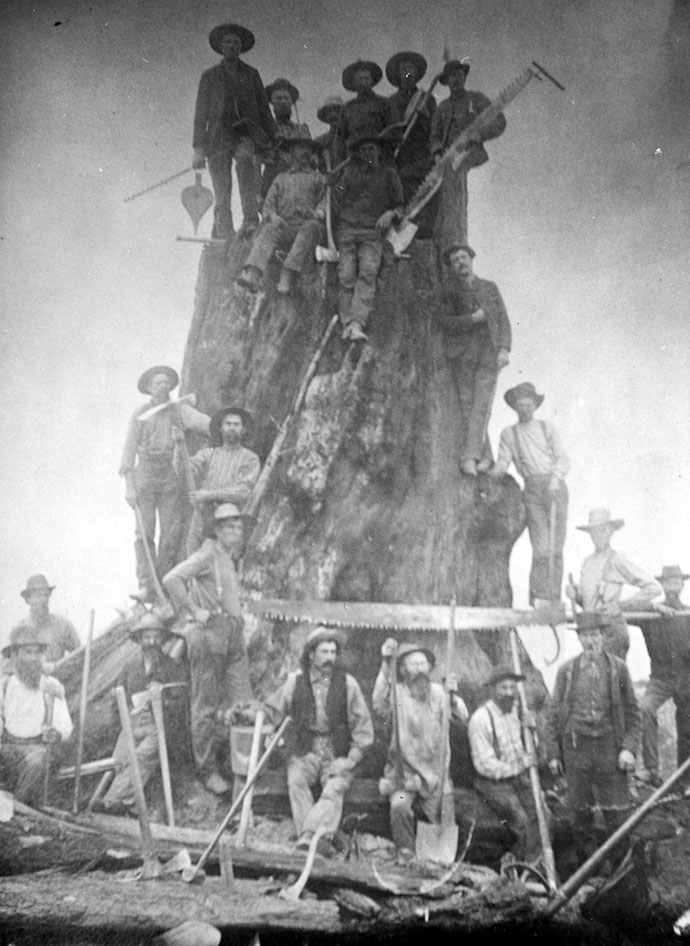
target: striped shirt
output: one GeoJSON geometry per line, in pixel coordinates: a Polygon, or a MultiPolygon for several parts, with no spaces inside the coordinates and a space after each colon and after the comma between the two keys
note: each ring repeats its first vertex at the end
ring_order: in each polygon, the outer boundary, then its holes
{"type": "Polygon", "coordinates": [[[199,488],[218,492],[224,494],[215,501],[233,503],[241,507],[247,500],[260,473],[260,460],[256,454],[241,445],[236,447],[223,447],[205,448],[198,452],[190,461],[199,488]]]}
{"type": "Polygon", "coordinates": [[[504,713],[493,699],[489,699],[477,709],[470,719],[468,732],[473,764],[479,775],[496,781],[514,777],[522,773],[527,767],[527,756],[522,742],[520,721],[516,704],[509,713],[504,713]]]}

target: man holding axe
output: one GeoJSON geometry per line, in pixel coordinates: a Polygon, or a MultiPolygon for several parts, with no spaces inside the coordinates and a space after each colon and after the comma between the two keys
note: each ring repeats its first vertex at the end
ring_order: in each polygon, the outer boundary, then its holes
{"type": "Polygon", "coordinates": [[[159,579],[176,564],[182,536],[184,499],[183,481],[179,478],[174,466],[175,445],[174,436],[176,429],[183,438],[188,430],[207,436],[209,432],[209,417],[193,407],[189,399],[172,402],[169,395],[179,382],[178,373],[168,365],[151,367],[140,376],[137,386],[139,391],[151,398],[134,411],[129,424],[119,472],[126,482],[125,498],[137,516],[135,547],[136,570],[139,589],[136,596],[143,602],[156,601],[155,586],[156,582],[149,566],[149,558],[154,564],[156,575],[159,579]],[[155,544],[156,519],[158,519],[158,551],[155,544]],[[143,543],[148,545],[148,557],[143,543]]]}

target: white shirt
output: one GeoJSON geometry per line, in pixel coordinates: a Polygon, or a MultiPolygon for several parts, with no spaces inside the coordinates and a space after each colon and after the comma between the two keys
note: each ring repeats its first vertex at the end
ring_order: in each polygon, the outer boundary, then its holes
{"type": "Polygon", "coordinates": [[[71,736],[73,726],[65,698],[63,685],[55,678],[42,675],[38,689],[34,690],[27,687],[13,673],[3,687],[4,692],[0,708],[0,722],[2,722],[2,731],[17,738],[33,738],[41,736],[46,714],[46,706],[45,697],[46,691],[56,694],[54,702],[52,727],[59,732],[63,741],[71,736]]]}
{"type": "Polygon", "coordinates": [[[515,703],[509,713],[504,713],[493,699],[489,699],[476,710],[470,720],[468,732],[473,764],[479,775],[492,780],[498,780],[517,776],[527,768],[527,756],[521,739],[521,724],[515,703]]]}

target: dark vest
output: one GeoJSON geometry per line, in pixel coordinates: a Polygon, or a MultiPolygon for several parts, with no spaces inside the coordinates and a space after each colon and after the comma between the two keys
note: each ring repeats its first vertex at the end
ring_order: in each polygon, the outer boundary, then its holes
{"type": "MultiPolygon", "coordinates": [[[[294,722],[292,729],[292,743],[289,747],[290,755],[303,756],[310,751],[313,738],[316,715],[315,701],[308,672],[303,669],[297,679],[290,712],[294,722]]],[[[348,721],[346,675],[342,669],[335,667],[332,673],[326,703],[326,707],[334,753],[336,757],[346,756],[349,751],[351,739],[348,721]]]]}

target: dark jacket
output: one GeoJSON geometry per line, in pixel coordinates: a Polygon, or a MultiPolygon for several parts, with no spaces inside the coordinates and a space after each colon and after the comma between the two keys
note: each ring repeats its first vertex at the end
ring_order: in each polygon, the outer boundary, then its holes
{"type": "MultiPolygon", "coordinates": [[[[417,114],[414,125],[407,140],[400,150],[396,160],[396,165],[400,168],[427,159],[430,167],[431,165],[429,147],[432,119],[438,108],[436,101],[432,94],[417,114]]],[[[397,114],[399,121],[409,120],[409,114],[406,120],[405,112],[410,106],[416,90],[410,95],[403,93],[400,89],[389,98],[397,114]]],[[[401,137],[404,132],[401,128],[401,137]]],[[[408,110],[412,111],[414,106],[408,110]]],[[[425,92],[421,92],[422,97],[425,92]]]]}
{"type": "Polygon", "coordinates": [[[445,284],[440,307],[435,314],[435,319],[446,335],[446,352],[449,357],[460,353],[472,329],[486,325],[493,345],[496,351],[501,348],[510,350],[512,338],[511,328],[504,302],[497,287],[493,282],[475,277],[471,286],[467,286],[452,273],[445,284]],[[479,308],[483,308],[486,322],[474,323],[470,315],[479,308]]]}
{"type": "Polygon", "coordinates": [[[346,102],[343,107],[340,120],[339,136],[344,142],[348,148],[357,140],[363,137],[376,137],[385,129],[399,120],[394,106],[389,100],[377,95],[373,91],[363,94],[358,94],[357,97],[346,102]]]}
{"type": "MultiPolygon", "coordinates": [[[[186,666],[173,659],[161,650],[149,672],[145,672],[143,652],[139,649],[126,661],[117,678],[115,686],[123,686],[127,697],[128,706],[132,707],[132,695],[146,690],[149,683],[156,681],[161,684],[183,682],[187,682],[186,666]]],[[[166,733],[171,744],[181,737],[180,725],[186,725],[186,705],[188,698],[187,687],[175,687],[163,692],[163,700],[166,716],[166,733]]],[[[119,729],[120,721],[116,698],[113,691],[112,708],[113,722],[119,729]]]]}
{"type": "MultiPolygon", "coordinates": [[[[460,99],[447,98],[441,103],[433,116],[430,137],[430,149],[432,156],[445,150],[460,133],[465,130],[490,103],[490,99],[481,92],[467,90],[460,99]]],[[[482,133],[483,140],[488,140],[499,136],[506,128],[506,118],[501,112],[482,133]]],[[[485,163],[489,156],[483,146],[479,146],[472,161],[473,167],[485,163]]]]}
{"type": "MultiPolygon", "coordinates": [[[[635,753],[641,734],[641,712],[627,667],[623,660],[605,652],[610,692],[613,730],[618,751],[625,749],[635,753]]],[[[578,655],[559,668],[553,693],[547,708],[547,723],[546,734],[548,759],[561,759],[563,738],[568,730],[574,702],[575,682],[580,671],[583,655],[578,655]]]]}
{"type": "Polygon", "coordinates": [[[351,227],[373,230],[379,217],[388,210],[396,210],[401,213],[403,209],[404,201],[402,185],[397,171],[391,165],[381,164],[375,168],[364,167],[358,160],[354,160],[345,170],[332,190],[332,204],[334,213],[339,214],[340,224],[351,227]]]}
{"type": "MultiPolygon", "coordinates": [[[[252,125],[234,135],[224,128],[223,118],[226,90],[226,68],[223,61],[202,73],[197,96],[194,120],[193,147],[202,149],[206,156],[235,146],[241,137],[251,137],[252,125]]],[[[245,119],[257,126],[256,133],[260,136],[262,131],[268,138],[273,139],[276,129],[260,74],[257,70],[239,60],[237,74],[239,91],[234,103],[227,103],[231,112],[237,115],[236,121],[245,119]]]]}
{"type": "MultiPolygon", "coordinates": [[[[661,679],[667,682],[672,681],[680,689],[690,694],[690,613],[671,616],[661,616],[652,621],[641,620],[640,625],[645,641],[651,664],[651,676],[661,679]]],[[[678,611],[690,610],[690,606],[680,601],[674,604],[665,599],[664,603],[678,611]]]]}
{"type": "MultiPolygon", "coordinates": [[[[315,734],[314,727],[316,712],[315,700],[308,670],[303,669],[297,680],[292,702],[291,713],[293,720],[291,754],[301,756],[311,751],[312,742],[315,734]]],[[[341,668],[335,667],[333,671],[326,702],[326,711],[330,726],[330,734],[335,757],[346,757],[352,744],[348,722],[346,678],[346,674],[341,668]]]]}

